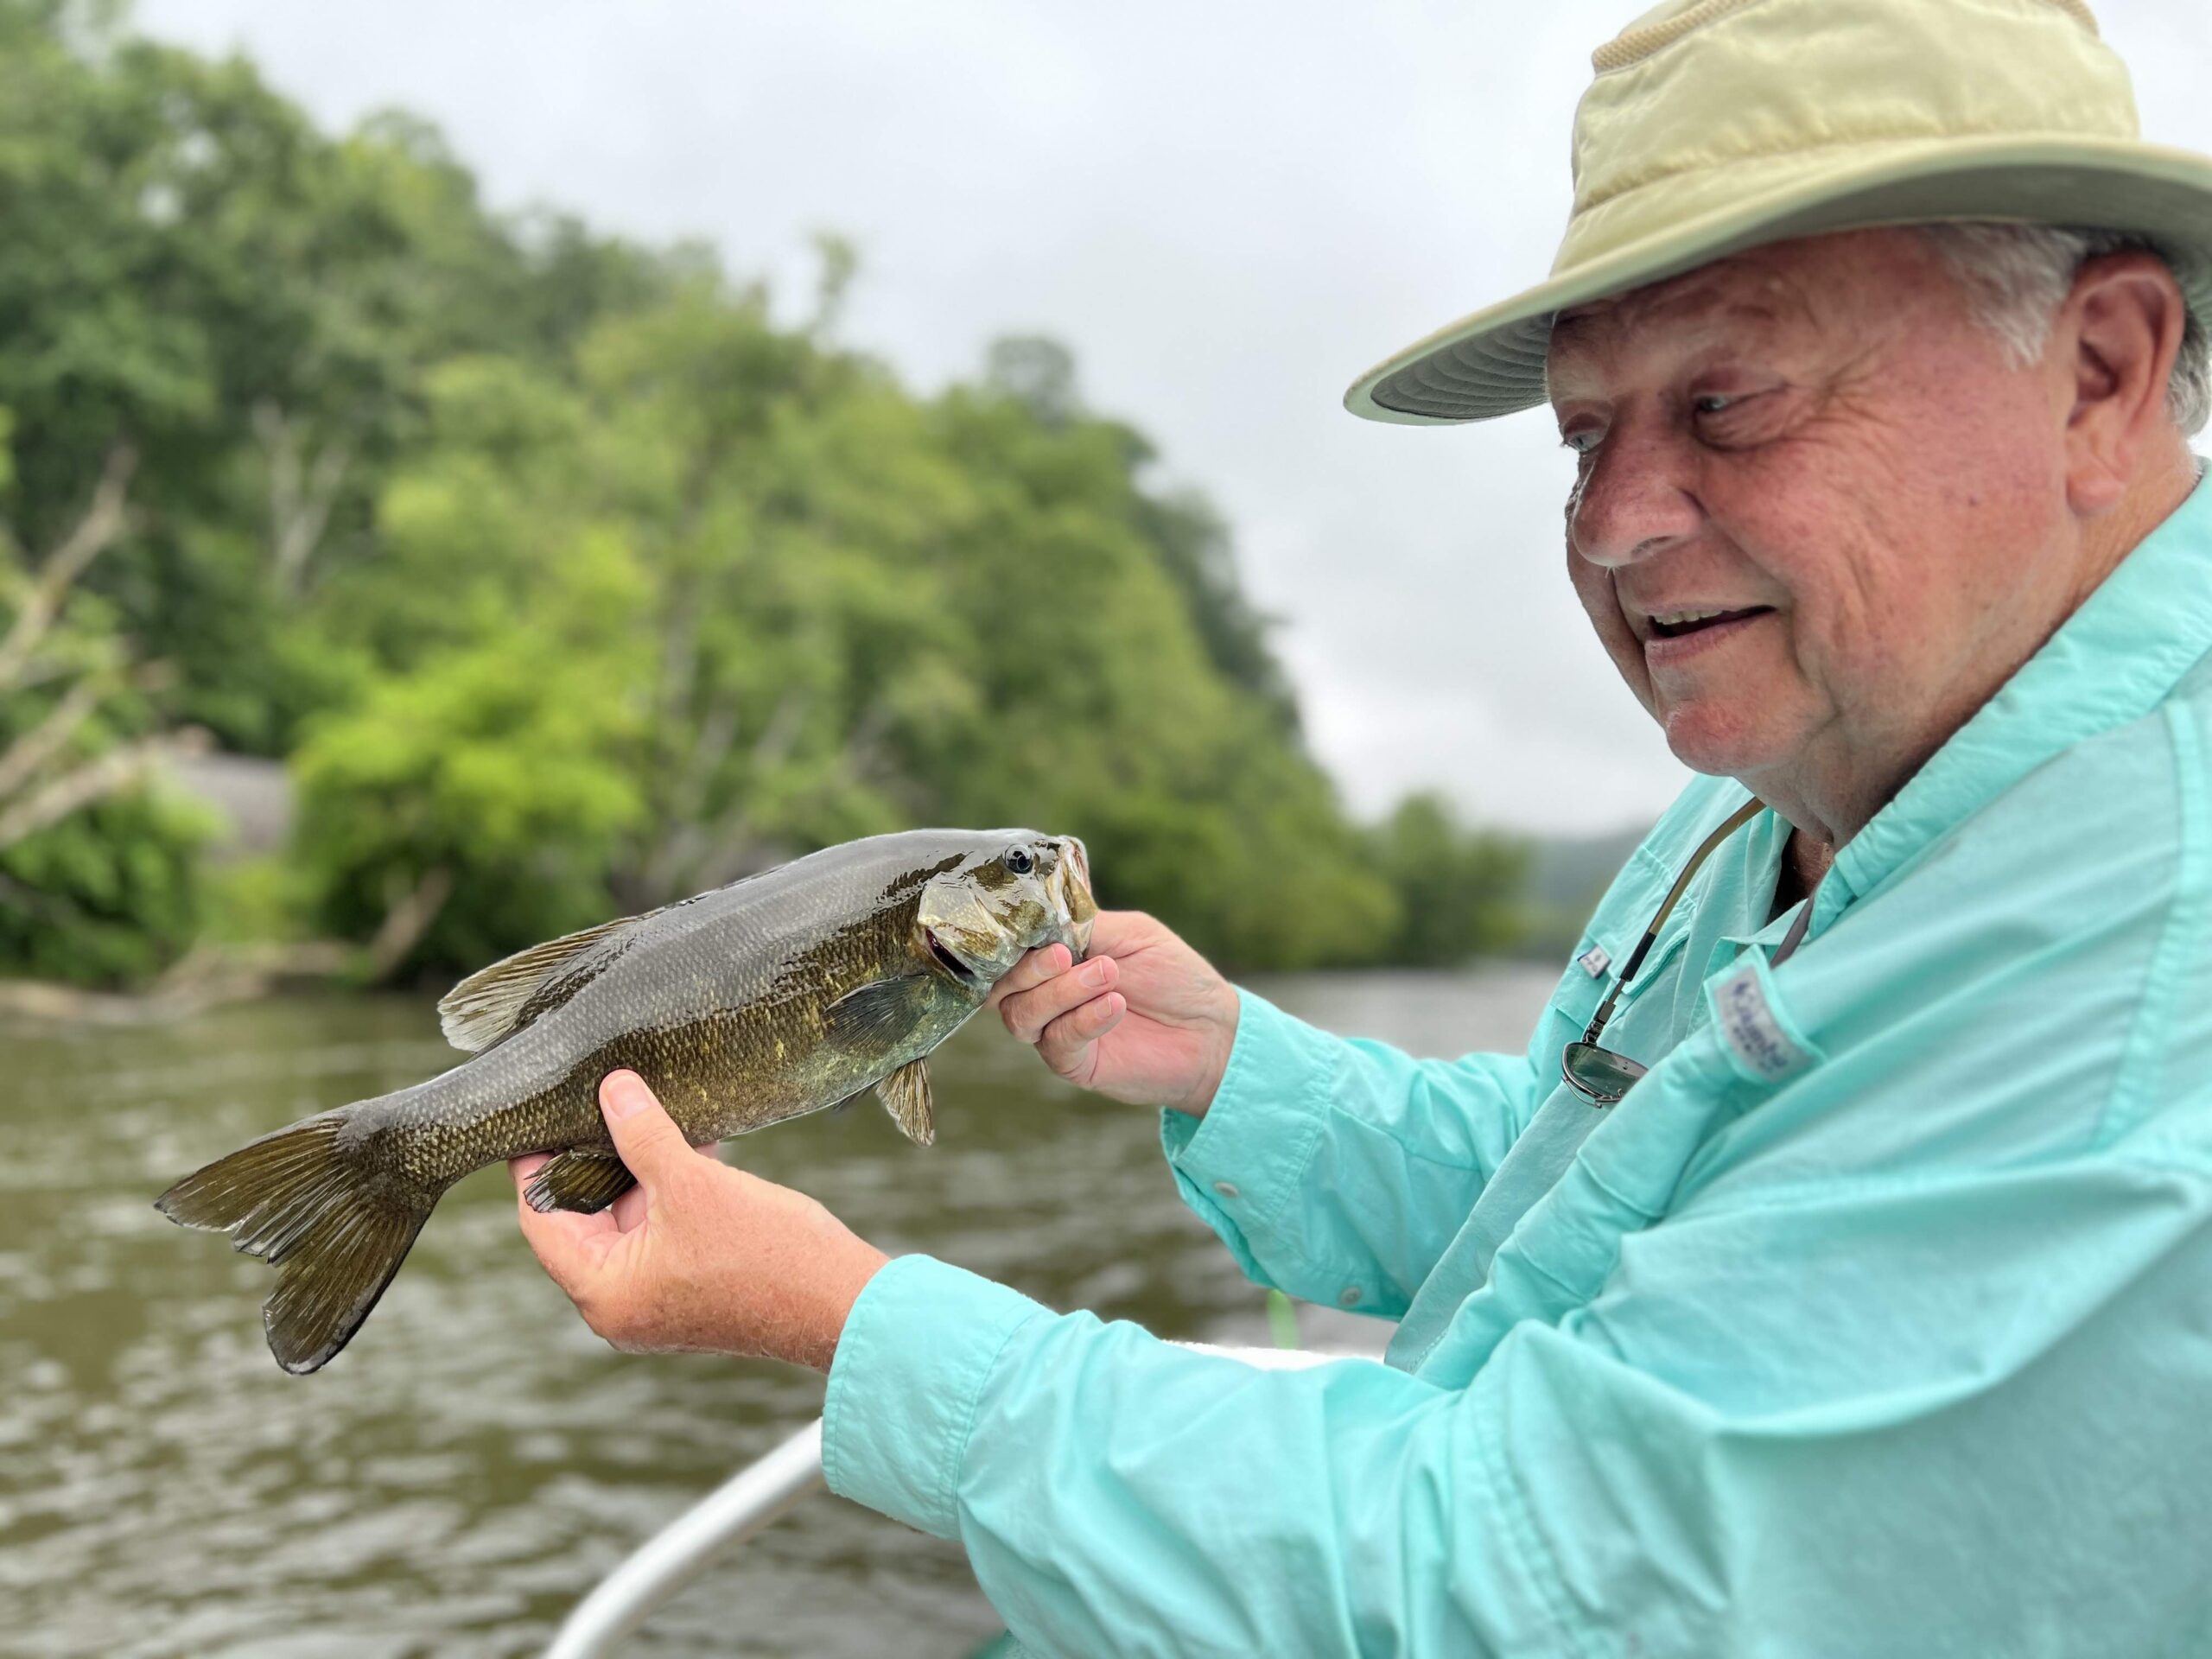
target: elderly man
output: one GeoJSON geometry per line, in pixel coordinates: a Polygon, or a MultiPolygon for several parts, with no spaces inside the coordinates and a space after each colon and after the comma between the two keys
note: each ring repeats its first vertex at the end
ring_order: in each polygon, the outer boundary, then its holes
{"type": "Polygon", "coordinates": [[[2125,74],[2078,0],[1675,0],[1601,49],[1576,125],[1576,210],[1551,280],[1426,340],[1357,383],[1355,411],[1405,422],[1474,420],[1548,401],[1577,467],[1566,517],[1568,575],[1618,670],[1699,779],[1655,828],[1609,891],[1523,1053],[1429,1063],[1319,1033],[1230,985],[1153,919],[1103,916],[1090,962],[1038,952],[999,988],[1002,1018],[1065,1077],[1163,1113],[1174,1179],[1255,1281],[1401,1320],[1388,1360],[1267,1374],[1036,1302],[926,1257],[887,1261],[807,1200],[693,1157],[632,1077],[610,1079],[604,1103],[644,1192],[621,1222],[523,1214],[537,1248],[597,1329],[623,1344],[772,1354],[828,1369],[824,1459],[835,1489],[966,1546],[982,1586],[1026,1643],[1064,1653],[2171,1653],[2212,1642],[2212,504],[2184,438],[2204,417],[2212,162],[2138,143],[2125,74]]]}

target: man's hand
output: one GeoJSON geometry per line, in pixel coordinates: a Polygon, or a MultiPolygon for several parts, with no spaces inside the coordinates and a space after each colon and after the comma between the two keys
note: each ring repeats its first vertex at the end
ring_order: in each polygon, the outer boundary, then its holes
{"type": "Polygon", "coordinates": [[[887,1260],[811,1198],[721,1164],[709,1147],[699,1156],[637,1074],[618,1070],[601,1082],[599,1101],[616,1149],[639,1184],[596,1215],[533,1211],[519,1195],[548,1154],[534,1154],[512,1160],[522,1231],[541,1263],[597,1334],[624,1351],[706,1351],[776,1358],[828,1370],[849,1310],[862,1287],[887,1260]]]}
{"type": "Polygon", "coordinates": [[[1168,1107],[1202,1116],[1219,1087],[1235,1039],[1240,1006],[1234,988],[1201,957],[1158,921],[1141,912],[1108,911],[1096,918],[1090,958],[1077,967],[1065,945],[1052,944],[1030,952],[999,982],[989,997],[1013,1035],[1036,1046],[1048,1065],[1067,1081],[1130,1103],[1168,1107]]]}

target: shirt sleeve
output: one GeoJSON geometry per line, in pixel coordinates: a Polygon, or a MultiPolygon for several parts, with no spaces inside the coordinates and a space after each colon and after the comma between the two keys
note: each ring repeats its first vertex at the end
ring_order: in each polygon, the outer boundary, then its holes
{"type": "Polygon", "coordinates": [[[829,1384],[824,1456],[832,1489],[965,1546],[982,1589],[1022,1643],[1039,1654],[1352,1655],[2096,1650],[2115,1631],[2205,1615],[2202,1574],[2172,1571],[2176,1545],[2212,1529],[2212,1428],[2200,1408],[2205,1375],[2153,1357],[2158,1342],[2203,1329],[2212,1255],[2204,1181],[2120,1160],[2088,1170],[2033,1169],[1916,1191],[1873,1183],[1801,1208],[1690,1211],[1643,1236],[1604,1296],[1556,1326],[1519,1325],[1464,1387],[1446,1388],[1369,1361],[1273,1373],[1164,1344],[1133,1325],[1052,1313],[1011,1290],[924,1257],[887,1267],[857,1302],[829,1384]],[[1970,1258],[1973,1275],[1934,1270],[1970,1258]]]}
{"type": "Polygon", "coordinates": [[[1382,1043],[1338,1038],[1297,1020],[1250,991],[1241,990],[1238,1033],[1219,1091],[1203,1119],[1169,1110],[1162,1115],[1162,1144],[1183,1198],[1216,1231],[1252,1280],[1306,1300],[1354,1306],[1362,1313],[1395,1318],[1438,1260],[1542,1097],[1531,1055],[1477,1053],[1455,1061],[1414,1059],[1382,1043]]]}
{"type": "MultiPolygon", "coordinates": [[[[1040,1654],[1232,1654],[2192,1653],[2212,1617],[2202,1543],[2212,1530],[2212,793],[2201,751],[2156,747],[2154,729],[2046,766],[1771,976],[1788,1031],[1821,1052],[1779,1082],[1732,1047],[1719,1020],[1682,1039],[1498,1255],[1460,1319],[1496,1337],[1417,1376],[1361,1360],[1266,1373],[1081,1314],[1057,1315],[1013,1291],[924,1258],[893,1263],[856,1302],[829,1383],[824,1453],[835,1490],[964,1544],[982,1588],[1023,1643],[1040,1654]]],[[[1363,1143],[1325,1116],[1321,1145],[1363,1143]]]]}

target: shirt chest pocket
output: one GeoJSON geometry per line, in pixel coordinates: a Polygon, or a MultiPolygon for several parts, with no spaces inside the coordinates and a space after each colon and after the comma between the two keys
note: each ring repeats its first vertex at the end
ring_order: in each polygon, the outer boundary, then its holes
{"type": "MultiPolygon", "coordinates": [[[[1673,878],[1640,863],[1625,872],[1578,945],[1577,953],[1550,1001],[1547,1013],[1561,1045],[1581,1038],[1605,998],[1614,989],[1664,898],[1673,878]]],[[[1615,1005],[1600,1042],[1608,1042],[1608,1033],[1646,1022],[1633,1011],[1647,1002],[1654,1009],[1674,1000],[1649,995],[1670,976],[1694,923],[1698,895],[1693,889],[1675,905],[1615,1005]]]]}

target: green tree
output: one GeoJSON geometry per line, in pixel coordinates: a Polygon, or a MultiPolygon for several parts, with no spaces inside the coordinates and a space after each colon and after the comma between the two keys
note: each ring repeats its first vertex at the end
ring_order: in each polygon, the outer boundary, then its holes
{"type": "MultiPolygon", "coordinates": [[[[526,943],[560,925],[550,896],[582,894],[596,870],[602,910],[657,905],[830,842],[919,822],[1028,823],[1088,837],[1110,900],[1155,906],[1229,960],[1292,965],[1371,955],[1397,912],[1320,772],[1299,751],[1274,700],[1222,672],[1157,532],[1163,509],[1137,483],[1143,450],[1124,427],[980,388],[919,401],[871,362],[830,347],[814,329],[777,330],[760,293],[699,281],[652,310],[610,319],[581,341],[567,382],[505,359],[462,359],[429,378],[428,442],[390,483],[379,512],[385,556],[333,586],[333,659],[352,654],[374,683],[361,719],[405,729],[418,764],[404,777],[340,759],[386,747],[352,721],[318,726],[299,766],[315,825],[440,818],[429,754],[473,737],[463,704],[381,689],[387,676],[489,694],[504,673],[523,674],[551,614],[576,615],[577,548],[618,547],[636,582],[615,631],[562,668],[583,663],[601,707],[630,711],[586,745],[625,811],[604,821],[517,804],[513,815],[573,879],[526,883],[550,907],[525,917],[505,899],[478,916],[472,872],[515,868],[515,844],[441,840],[438,861],[457,871],[454,916],[425,942],[426,957],[460,965],[464,942],[526,943]]],[[[418,829],[381,837],[330,830],[312,838],[337,924],[358,932],[425,868],[418,829]]],[[[557,703],[539,698],[499,740],[522,753],[557,703]]],[[[508,779],[521,793],[552,790],[569,774],[518,765],[508,779]]]]}
{"type": "Polygon", "coordinates": [[[1408,797],[1370,836],[1376,864],[1396,892],[1402,906],[1398,927],[1381,951],[1384,961],[1414,966],[1455,966],[1478,956],[1507,952],[1519,941],[1525,923],[1520,903],[1531,855],[1527,845],[1503,836],[1465,829],[1445,801],[1431,793],[1408,797]]]}
{"type": "MultiPolygon", "coordinates": [[[[166,665],[144,663],[117,626],[112,607],[86,589],[84,575],[127,531],[127,490],[136,457],[120,447],[111,451],[91,502],[48,551],[33,557],[7,529],[0,527],[0,969],[104,985],[149,976],[183,952],[199,921],[194,853],[207,828],[198,816],[148,792],[149,779],[162,761],[200,747],[200,733],[169,729],[162,706],[173,681],[166,665]]],[[[8,469],[7,413],[0,410],[0,483],[8,469]]]]}
{"type": "Polygon", "coordinates": [[[404,115],[378,116],[344,139],[327,137],[241,59],[214,61],[127,35],[107,8],[0,0],[0,210],[10,229],[0,264],[0,401],[18,416],[13,520],[31,542],[50,540],[92,486],[111,445],[125,441],[137,452],[141,533],[100,571],[97,582],[150,653],[178,664],[185,709],[233,747],[280,753],[297,717],[333,697],[292,623],[330,569],[370,553],[383,475],[418,430],[423,373],[459,353],[493,351],[556,359],[611,308],[652,302],[697,261],[596,240],[564,218],[505,225],[482,208],[473,179],[429,126],[404,115]]]}
{"type": "MultiPolygon", "coordinates": [[[[329,137],[236,58],[217,61],[132,37],[103,5],[0,0],[0,403],[17,417],[0,505],[28,548],[62,548],[119,454],[136,456],[129,512],[67,581],[30,681],[0,677],[0,785],[24,741],[41,755],[38,832],[0,850],[0,967],[28,962],[29,916],[97,912],[137,946],[87,951],[95,977],[144,973],[172,956],[191,931],[190,825],[122,787],[73,797],[59,779],[117,775],[200,728],[228,748],[289,757],[301,798],[292,872],[268,891],[304,893],[311,925],[365,940],[395,916],[432,916],[414,964],[449,970],[613,912],[658,904],[830,842],[921,822],[1027,823],[1087,837],[1107,901],[1153,907],[1232,965],[1295,967],[1432,947],[1412,918],[1466,899],[1475,836],[1446,836],[1455,887],[1440,897],[1410,830],[1363,835],[1300,745],[1294,697],[1237,577],[1228,529],[1197,493],[1160,486],[1146,437],[1086,408],[1071,354],[1037,337],[999,341],[974,381],[924,398],[834,337],[855,256],[830,237],[808,320],[779,327],[760,288],[733,283],[700,248],[640,249],[550,213],[499,219],[434,128],[397,113],[329,137]]],[[[0,602],[37,607],[40,562],[11,550],[0,602]]],[[[0,827],[31,784],[0,787],[0,827]]]]}

